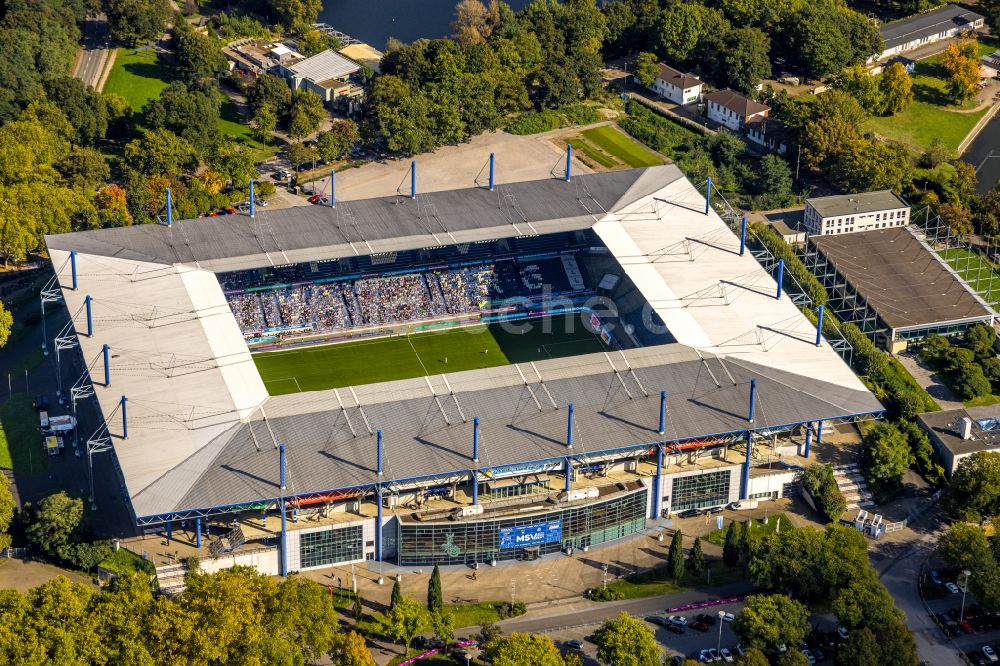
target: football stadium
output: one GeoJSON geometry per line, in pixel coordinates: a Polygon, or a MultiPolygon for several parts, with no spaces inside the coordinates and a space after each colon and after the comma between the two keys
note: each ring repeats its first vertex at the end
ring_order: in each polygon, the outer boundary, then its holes
{"type": "Polygon", "coordinates": [[[776,498],[793,489],[797,471],[831,425],[879,414],[882,407],[793,301],[710,205],[711,188],[699,191],[672,165],[622,171],[387,197],[193,220],[174,220],[168,204],[160,224],[77,232],[46,238],[56,278],[50,296],[65,303],[87,371],[73,396],[96,401],[104,422],[93,434],[83,433],[88,455],[105,452],[113,458],[124,497],[140,531],[163,532],[193,524],[199,550],[276,575],[369,560],[385,566],[484,565],[588,549],[656,527],[672,513],[750,498],[776,498]]]}

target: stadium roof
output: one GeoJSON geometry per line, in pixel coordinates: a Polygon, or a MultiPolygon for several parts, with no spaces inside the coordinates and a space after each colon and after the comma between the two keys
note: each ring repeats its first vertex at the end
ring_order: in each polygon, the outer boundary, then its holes
{"type": "Polygon", "coordinates": [[[633,170],[575,176],[571,183],[552,179],[498,185],[493,192],[481,187],[420,194],[416,199],[400,196],[338,202],[335,208],[316,206],[256,211],[256,216],[235,215],[175,221],[171,227],[158,224],[87,231],[47,237],[49,250],[75,250],[80,253],[165,264],[181,263],[218,272],[331,259],[501,238],[591,228],[599,215],[654,192],[682,175],[674,168],[649,171],[633,170]]]}
{"type": "Polygon", "coordinates": [[[310,80],[317,83],[334,78],[341,79],[361,70],[361,65],[333,50],[329,49],[290,65],[286,68],[296,76],[310,80]]]}
{"type": "Polygon", "coordinates": [[[890,190],[883,190],[870,192],[809,198],[805,202],[815,209],[822,218],[854,214],[862,214],[909,207],[908,203],[890,190]]]}
{"type": "Polygon", "coordinates": [[[884,24],[879,30],[885,44],[885,50],[904,44],[927,37],[932,37],[956,27],[961,27],[983,19],[982,15],[954,4],[949,4],[896,21],[884,24]]]}
{"type": "Polygon", "coordinates": [[[290,494],[307,494],[371,483],[375,451],[370,431],[381,427],[386,437],[387,482],[460,472],[470,468],[471,427],[464,418],[481,417],[483,438],[480,467],[527,463],[565,455],[566,403],[577,407],[575,456],[639,446],[664,438],[653,431],[658,415],[658,390],[668,390],[668,439],[701,437],[745,430],[749,378],[759,380],[757,429],[880,411],[881,406],[828,345],[814,346],[814,329],[786,296],[776,300],[774,281],[749,254],[738,256],[738,240],[713,211],[705,216],[703,197],[673,165],[503,186],[501,193],[472,189],[423,195],[396,205],[394,197],[348,203],[378,246],[418,247],[438,244],[414,215],[433,200],[438,218],[459,241],[593,227],[680,344],[675,344],[325,391],[268,397],[213,270],[263,266],[276,254],[284,264],[328,257],[334,245],[310,246],[338,236],[329,211],[315,207],[261,213],[255,222],[238,216],[68,234],[46,239],[69,312],[79,330],[84,329],[83,298],[93,297],[94,337],[78,336],[136,517],[176,515],[276,497],[277,441],[287,445],[290,494]],[[111,345],[111,386],[102,385],[101,345],[111,345]],[[70,289],[70,250],[77,250],[78,290],[70,289]],[[127,396],[129,440],[122,439],[121,395],[127,396]],[[524,213],[513,225],[502,211],[524,213]]]}
{"type": "Polygon", "coordinates": [[[851,284],[876,312],[879,318],[892,329],[912,328],[979,318],[988,321],[994,313],[962,283],[950,267],[903,226],[848,234],[811,236],[810,239],[844,279],[851,284]]]}

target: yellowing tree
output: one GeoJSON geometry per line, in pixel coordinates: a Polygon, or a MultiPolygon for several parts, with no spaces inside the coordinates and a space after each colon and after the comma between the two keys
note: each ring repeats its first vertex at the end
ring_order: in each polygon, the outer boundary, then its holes
{"type": "Polygon", "coordinates": [[[101,226],[106,227],[128,226],[133,224],[133,218],[127,206],[127,195],[125,189],[116,184],[112,184],[104,187],[96,194],[95,201],[101,226]]]}
{"type": "Polygon", "coordinates": [[[967,40],[956,44],[949,45],[942,58],[942,63],[949,75],[949,80],[946,87],[949,97],[956,103],[961,103],[975,95],[978,90],[979,70],[979,64],[976,55],[978,51],[975,40],[967,40]]]}

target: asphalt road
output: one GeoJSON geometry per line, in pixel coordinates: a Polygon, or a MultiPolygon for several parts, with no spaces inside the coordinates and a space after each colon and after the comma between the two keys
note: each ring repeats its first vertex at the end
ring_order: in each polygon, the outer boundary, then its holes
{"type": "Polygon", "coordinates": [[[86,19],[84,29],[84,41],[82,51],[74,72],[74,77],[80,79],[86,84],[97,89],[106,61],[110,54],[107,23],[104,14],[86,19]]]}

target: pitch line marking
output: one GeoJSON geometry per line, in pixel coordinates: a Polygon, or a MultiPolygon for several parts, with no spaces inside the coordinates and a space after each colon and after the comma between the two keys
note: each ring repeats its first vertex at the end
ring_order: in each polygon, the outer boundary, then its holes
{"type": "Polygon", "coordinates": [[[430,374],[426,366],[423,362],[419,354],[415,348],[409,335],[405,337],[422,368],[425,374],[425,376],[429,376],[430,374]]]}

